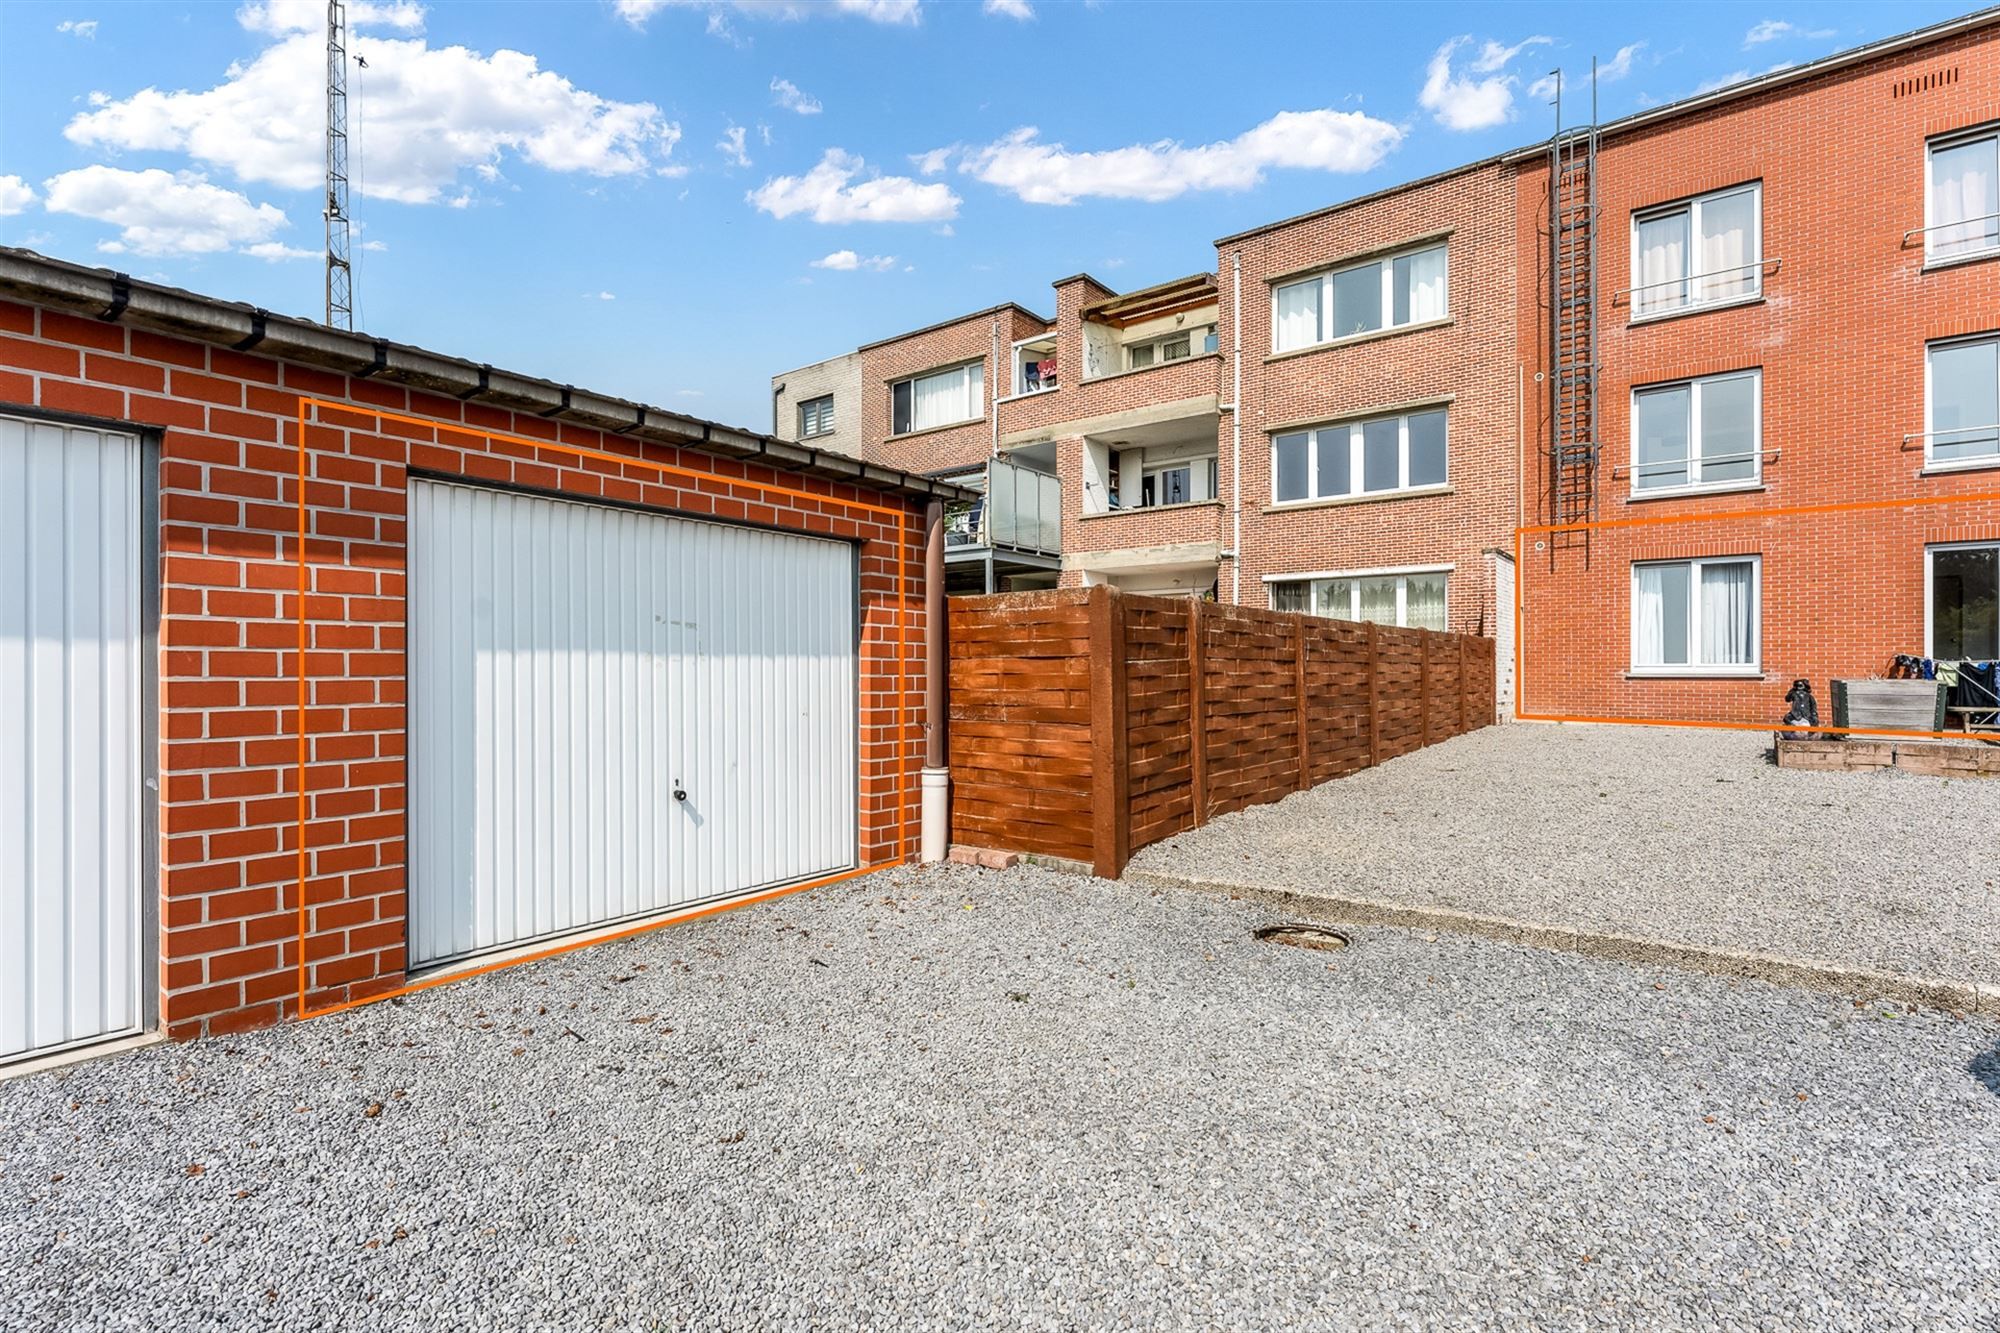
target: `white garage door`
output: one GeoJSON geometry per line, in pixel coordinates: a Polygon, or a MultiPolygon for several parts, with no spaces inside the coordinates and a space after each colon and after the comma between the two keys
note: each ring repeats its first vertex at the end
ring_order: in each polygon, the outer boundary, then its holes
{"type": "Polygon", "coordinates": [[[409,938],[412,965],[428,964],[845,869],[854,863],[856,836],[857,619],[855,550],[847,544],[451,483],[414,481],[410,489],[408,598],[411,768],[409,938]]]}
{"type": "Polygon", "coordinates": [[[140,1030],[148,1012],[145,986],[150,816],[147,703],[152,694],[148,658],[152,510],[141,441],[128,435],[0,416],[0,1061],[140,1030]]]}

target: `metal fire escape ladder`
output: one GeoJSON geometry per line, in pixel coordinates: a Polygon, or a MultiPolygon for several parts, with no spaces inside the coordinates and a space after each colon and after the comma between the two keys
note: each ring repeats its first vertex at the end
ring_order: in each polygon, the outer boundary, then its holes
{"type": "Polygon", "coordinates": [[[1596,520],[1599,463],[1597,262],[1599,206],[1595,182],[1597,143],[1594,61],[1592,122],[1570,130],[1561,128],[1560,85],[1558,74],[1557,129],[1550,146],[1549,254],[1550,270],[1550,522],[1555,525],[1552,546],[1588,548],[1591,523],[1596,520]]]}

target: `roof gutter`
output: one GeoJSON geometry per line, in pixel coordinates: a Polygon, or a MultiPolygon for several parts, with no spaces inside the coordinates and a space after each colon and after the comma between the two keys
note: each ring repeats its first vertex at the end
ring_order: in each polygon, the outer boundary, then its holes
{"type": "Polygon", "coordinates": [[[403,385],[423,391],[585,425],[619,436],[733,458],[757,458],[781,469],[846,480],[880,490],[952,500],[972,499],[973,493],[951,483],[798,446],[786,441],[675,412],[323,325],[47,257],[22,249],[0,246],[0,295],[225,348],[254,347],[257,354],[403,385]]]}

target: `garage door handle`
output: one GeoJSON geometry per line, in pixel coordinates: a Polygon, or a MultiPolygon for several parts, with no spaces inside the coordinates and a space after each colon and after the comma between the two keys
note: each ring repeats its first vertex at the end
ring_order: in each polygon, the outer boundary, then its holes
{"type": "Polygon", "coordinates": [[[673,792],[673,799],[677,802],[685,802],[688,796],[687,792],[681,787],[677,780],[676,780],[673,792]]]}

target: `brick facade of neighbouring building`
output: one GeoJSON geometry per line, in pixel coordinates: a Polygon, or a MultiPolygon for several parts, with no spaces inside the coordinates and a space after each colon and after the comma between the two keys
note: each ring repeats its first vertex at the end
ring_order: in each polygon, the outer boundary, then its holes
{"type": "MultiPolygon", "coordinates": [[[[1215,596],[1269,606],[1273,580],[1339,595],[1445,574],[1445,625],[1500,639],[1503,699],[1511,697],[1518,588],[1522,707],[1528,714],[1751,723],[1777,719],[1791,679],[1883,674],[1896,654],[1931,653],[1932,560],[1952,544],[2000,544],[2000,511],[1987,458],[1927,467],[1929,350],[1953,339],[2000,338],[2000,245],[1976,245],[1940,264],[1927,251],[1932,146],[2000,142],[2000,13],[1985,11],[1603,124],[1597,164],[1595,501],[1589,538],[1532,531],[1561,517],[1552,510],[1547,145],[1536,146],[1217,241],[1216,498],[1199,504],[1093,513],[1087,443],[1177,412],[1194,365],[1085,381],[1080,323],[1115,292],[1084,274],[1056,283],[1061,389],[998,406],[1001,447],[1053,443],[1062,486],[1064,584],[1103,578],[1116,557],[1213,559],[1215,596]],[[1274,338],[1276,287],[1444,246],[1448,308],[1443,315],[1282,351],[1274,338]],[[1409,418],[1444,411],[1448,481],[1378,494],[1323,492],[1281,503],[1274,488],[1274,440],[1310,432],[1316,460],[1326,427],[1348,427],[1358,450],[1371,413],[1409,418]],[[1634,495],[1634,390],[1659,414],[1681,384],[1725,406],[1749,379],[1757,419],[1754,482],[1634,495]],[[1635,642],[1635,604],[1656,627],[1667,583],[1709,577],[1725,611],[1737,576],[1754,579],[1753,644],[1740,671],[1649,669],[1634,657],[1697,651],[1635,642]],[[1635,275],[1635,218],[1647,221],[1652,265],[1672,251],[1660,237],[1684,214],[1690,284],[1731,254],[1728,238],[1696,231],[1728,216],[1729,200],[1754,211],[1756,293],[1662,313],[1653,269],[1635,275]],[[1242,356],[1233,356],[1239,261],[1242,356]],[[1233,397],[1243,459],[1238,496],[1233,397]],[[1741,569],[1697,569],[1701,560],[1739,562],[1741,569]]],[[[1991,166],[1968,168],[1967,196],[1991,189],[1991,166]]],[[[2000,232],[1974,209],[1964,235],[2000,232]]]]}
{"type": "MultiPolygon", "coordinates": [[[[1529,714],[1739,722],[1776,722],[1793,678],[1810,678],[1825,707],[1829,678],[1884,675],[1896,653],[1926,654],[1926,548],[1957,542],[2000,542],[2000,501],[1964,498],[2000,490],[2000,471],[1926,469],[1926,347],[1941,340],[2000,331],[2000,247],[1948,263],[1926,262],[1927,143],[2000,121],[2000,30],[1988,15],[1983,26],[1654,118],[1641,115],[1607,127],[1598,150],[1600,351],[1597,527],[1586,539],[1527,533],[1521,570],[1525,660],[1522,706],[1529,714]],[[1657,606],[1633,565],[1699,559],[1756,560],[1758,648],[1741,670],[1653,670],[1642,664],[1657,653],[1635,641],[1634,616],[1657,606]],[[1635,389],[1657,390],[1703,378],[1754,394],[1761,420],[1755,475],[1676,495],[1643,494],[1635,466],[1650,480],[1678,475],[1634,457],[1635,389]],[[1681,288],[1634,270],[1635,220],[1691,200],[1736,198],[1762,222],[1751,257],[1760,286],[1736,299],[1675,311],[1681,288]]],[[[1549,524],[1548,263],[1546,154],[1520,160],[1516,263],[1521,273],[1519,345],[1534,382],[1528,399],[1530,524],[1549,524]]]]}
{"type": "Polygon", "coordinates": [[[1232,335],[1239,260],[1242,309],[1242,473],[1241,602],[1268,607],[1267,578],[1382,569],[1445,569],[1446,625],[1432,627],[1493,636],[1497,619],[1490,552],[1508,547],[1518,522],[1519,372],[1515,351],[1514,190],[1512,169],[1491,161],[1218,242],[1224,329],[1232,335]],[[1393,414],[1442,410],[1445,416],[1447,479],[1442,486],[1287,503],[1274,500],[1273,439],[1279,436],[1393,414]],[[1309,278],[1317,270],[1346,269],[1443,245],[1447,292],[1443,316],[1290,351],[1277,352],[1273,334],[1274,288],[1309,278]]]}
{"type": "Polygon", "coordinates": [[[803,452],[753,436],[479,367],[157,288],[124,301],[141,284],[11,251],[0,270],[0,412],[78,420],[157,438],[159,731],[158,1026],[174,1037],[255,1027],[296,1012],[301,935],[298,914],[298,420],[302,397],[326,401],[308,409],[304,456],[307,539],[306,988],[309,1009],[399,986],[406,974],[407,496],[412,471],[855,541],[859,548],[860,674],[858,854],[861,865],[900,859],[913,844],[922,717],[923,500],[907,479],[870,485],[852,465],[814,473],[803,452]],[[597,459],[482,437],[485,430],[601,452],[597,459]],[[698,475],[664,475],[621,459],[673,465],[698,475]],[[896,575],[900,549],[907,596],[899,628],[896,575]],[[895,515],[854,510],[852,500],[908,515],[900,537],[895,515]],[[527,406],[554,393],[562,421],[527,406]],[[622,419],[647,438],[606,426],[622,419]],[[916,664],[899,683],[897,660],[916,664]]]}
{"type": "Polygon", "coordinates": [[[1046,330],[1046,322],[1021,307],[1005,305],[861,348],[859,421],[861,425],[861,458],[909,472],[927,474],[976,465],[992,454],[994,442],[992,415],[994,399],[1006,382],[1006,357],[1014,340],[1046,330]],[[899,433],[892,429],[893,387],[898,381],[969,364],[981,366],[982,384],[976,415],[959,422],[899,433]]]}

